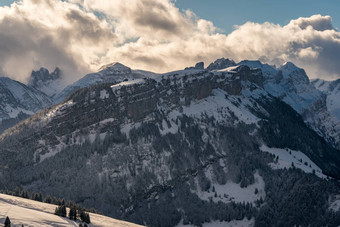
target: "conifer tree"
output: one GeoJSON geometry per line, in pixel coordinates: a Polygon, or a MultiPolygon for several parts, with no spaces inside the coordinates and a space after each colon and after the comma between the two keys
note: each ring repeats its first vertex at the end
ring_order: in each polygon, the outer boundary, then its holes
{"type": "Polygon", "coordinates": [[[66,217],[66,209],[65,205],[58,205],[60,206],[56,207],[55,212],[55,214],[59,216],[66,217]]]}
{"type": "Polygon", "coordinates": [[[9,217],[7,216],[4,223],[4,227],[10,227],[11,225],[11,223],[9,217]]]}
{"type": "Polygon", "coordinates": [[[77,211],[75,207],[73,206],[72,206],[69,211],[69,218],[72,220],[76,220],[77,218],[77,211]]]}

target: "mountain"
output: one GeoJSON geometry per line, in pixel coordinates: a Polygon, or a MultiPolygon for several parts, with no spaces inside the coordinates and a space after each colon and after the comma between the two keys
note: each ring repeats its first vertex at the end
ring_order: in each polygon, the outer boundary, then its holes
{"type": "Polygon", "coordinates": [[[327,107],[334,115],[339,122],[340,122],[340,101],[339,97],[340,93],[340,79],[333,81],[326,81],[319,79],[314,79],[316,80],[312,80],[312,84],[319,90],[323,92],[327,95],[326,101],[327,103],[327,107]]]}
{"type": "MultiPolygon", "coordinates": [[[[0,208],[1,211],[0,216],[0,223],[4,223],[6,217],[8,216],[11,222],[11,226],[42,226],[46,227],[51,226],[67,227],[72,226],[79,226],[79,222],[77,222],[65,217],[61,217],[54,214],[56,205],[49,204],[18,197],[8,195],[4,194],[0,194],[0,201],[1,199],[0,208]]],[[[96,227],[136,227],[141,226],[134,224],[125,222],[117,220],[107,217],[101,215],[90,213],[91,223],[87,226],[96,227]]]]}
{"type": "Polygon", "coordinates": [[[221,59],[218,59],[212,63],[207,67],[207,70],[211,71],[214,70],[219,70],[234,66],[237,64],[232,60],[223,58],[219,58],[221,59]]]}
{"type": "Polygon", "coordinates": [[[61,91],[54,99],[56,104],[60,102],[75,91],[79,90],[79,89],[93,85],[110,82],[115,83],[121,82],[127,80],[131,80],[138,79],[146,77],[153,77],[157,75],[157,74],[150,72],[139,70],[134,70],[118,62],[117,62],[107,65],[101,67],[97,73],[92,73],[88,74],[79,80],[68,86],[61,91]]]}
{"type": "Polygon", "coordinates": [[[47,69],[42,67],[40,70],[36,71],[32,71],[30,79],[29,78],[28,86],[32,87],[44,93],[50,97],[52,97],[59,93],[65,87],[64,83],[62,79],[62,75],[61,70],[57,67],[51,74],[47,69]]]}
{"type": "MultiPolygon", "coordinates": [[[[72,200],[86,207],[93,207],[109,216],[149,226],[204,225],[210,223],[223,226],[243,223],[255,226],[310,226],[339,226],[339,187],[335,179],[340,179],[340,153],[308,126],[297,112],[287,104],[266,91],[266,76],[261,69],[240,65],[213,71],[199,69],[176,71],[150,78],[130,80],[117,84],[113,82],[84,88],[75,92],[62,102],[39,113],[9,129],[0,138],[0,187],[12,189],[19,186],[29,191],[36,191],[72,200]]],[[[282,78],[291,75],[282,72],[282,78]]]]}
{"type": "Polygon", "coordinates": [[[29,87],[19,82],[6,77],[0,77],[0,134],[6,129],[14,125],[18,122],[39,111],[51,105],[52,103],[51,99],[43,93],[31,87],[29,87]]]}
{"type": "MultiPolygon", "coordinates": [[[[340,148],[340,122],[333,111],[329,111],[328,105],[327,96],[323,91],[316,89],[310,81],[304,70],[296,66],[292,63],[288,62],[278,68],[267,64],[263,64],[259,61],[243,61],[237,64],[240,65],[246,65],[252,68],[257,68],[262,70],[264,77],[264,89],[269,93],[285,102],[301,115],[306,123],[321,136],[325,138],[328,142],[338,149],[340,148]]],[[[335,93],[332,97],[336,97],[335,93]]]]}

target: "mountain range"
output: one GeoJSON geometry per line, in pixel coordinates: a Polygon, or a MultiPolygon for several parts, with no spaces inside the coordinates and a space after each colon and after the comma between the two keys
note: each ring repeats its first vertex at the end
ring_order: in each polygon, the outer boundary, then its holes
{"type": "MultiPolygon", "coordinates": [[[[339,80],[333,81],[326,81],[318,79],[310,81],[304,70],[289,62],[279,67],[263,64],[259,61],[254,61],[244,60],[237,64],[232,60],[221,58],[210,64],[205,70],[210,71],[219,70],[238,65],[246,65],[251,68],[258,68],[262,70],[264,77],[264,89],[269,93],[285,102],[300,114],[308,125],[337,149],[339,149],[340,143],[340,103],[337,98],[339,87],[339,80]]],[[[145,78],[155,78],[158,74],[152,72],[140,70],[134,70],[117,62],[101,67],[97,73],[92,73],[88,74],[79,80],[69,85],[64,84],[61,70],[57,67],[51,74],[45,67],[37,71],[33,71],[27,85],[21,83],[7,78],[2,78],[2,80],[10,81],[14,84],[20,84],[22,92],[28,92],[40,100],[24,99],[16,95],[19,89],[15,86],[4,85],[7,90],[2,92],[4,102],[2,105],[0,124],[0,133],[29,116],[47,107],[60,102],[79,89],[102,83],[118,83],[124,81],[145,78]],[[17,97],[15,100],[9,100],[8,95],[17,97]],[[23,102],[31,107],[22,107],[23,102]]],[[[195,66],[186,68],[186,70],[197,68],[204,69],[201,63],[195,66]]]]}
{"type": "MultiPolygon", "coordinates": [[[[304,70],[289,62],[277,68],[257,61],[242,61],[237,64],[231,60],[222,58],[215,61],[206,68],[200,63],[182,70],[161,74],[131,69],[119,63],[108,65],[63,88],[58,87],[59,92],[43,93],[60,80],[59,69],[50,74],[43,69],[33,75],[28,85],[6,79],[23,89],[45,98],[40,105],[30,107],[25,116],[42,110],[5,131],[0,137],[0,188],[14,188],[18,186],[30,191],[36,191],[75,201],[87,207],[93,207],[112,217],[150,226],[205,226],[212,223],[223,225],[238,222],[253,226],[289,226],[300,225],[331,226],[340,224],[339,199],[339,187],[337,181],[340,177],[339,124],[336,99],[338,83],[318,80],[310,81],[304,70]]],[[[17,88],[13,88],[3,94],[17,94],[17,88]]],[[[15,118],[4,111],[4,119],[15,118]]],[[[17,99],[25,100],[26,94],[17,99]]]]}

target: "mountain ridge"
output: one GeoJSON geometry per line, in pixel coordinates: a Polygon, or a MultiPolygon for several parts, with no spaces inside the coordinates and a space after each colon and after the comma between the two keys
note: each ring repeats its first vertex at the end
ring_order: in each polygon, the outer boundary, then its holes
{"type": "Polygon", "coordinates": [[[321,225],[335,221],[336,214],[329,210],[329,198],[337,196],[336,185],[313,173],[311,167],[309,173],[298,167],[299,160],[287,166],[279,166],[280,154],[269,149],[277,149],[281,152],[306,155],[309,159],[301,160],[301,165],[318,166],[326,174],[336,178],[340,177],[339,154],[305,124],[301,116],[287,104],[265,91],[264,77],[261,70],[240,65],[212,72],[198,69],[176,71],[155,77],[116,83],[100,84],[79,90],[71,95],[63,102],[39,113],[8,130],[0,138],[0,157],[8,168],[0,166],[0,183],[9,187],[21,186],[30,190],[43,189],[43,193],[66,197],[87,206],[91,206],[111,216],[152,226],[174,226],[180,223],[198,225],[217,220],[229,221],[255,218],[254,226],[273,225],[280,223],[307,225],[312,222],[321,225]],[[272,218],[267,220],[269,207],[272,218]]]}
{"type": "Polygon", "coordinates": [[[6,77],[0,77],[0,134],[5,130],[10,127],[22,120],[44,108],[52,104],[52,100],[48,96],[41,92],[35,89],[25,85],[19,82],[6,77]]]}

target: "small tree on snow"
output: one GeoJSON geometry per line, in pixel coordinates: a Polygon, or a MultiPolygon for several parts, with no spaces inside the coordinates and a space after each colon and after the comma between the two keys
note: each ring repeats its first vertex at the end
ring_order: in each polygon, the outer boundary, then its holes
{"type": "Polygon", "coordinates": [[[4,225],[6,227],[10,227],[11,225],[11,223],[9,217],[7,216],[5,220],[4,225]]]}
{"type": "Polygon", "coordinates": [[[73,206],[72,206],[69,211],[69,218],[72,220],[76,220],[77,218],[77,211],[75,207],[73,206]]]}

